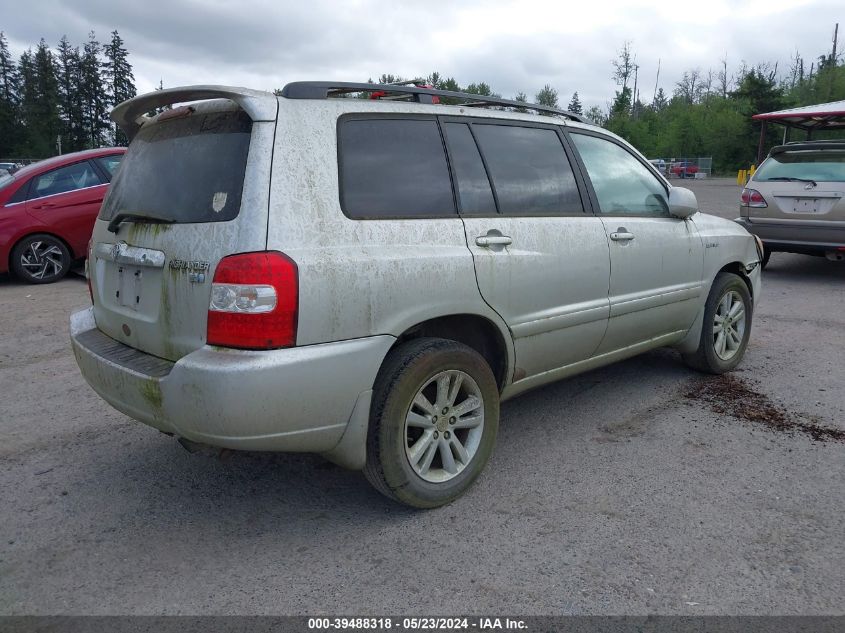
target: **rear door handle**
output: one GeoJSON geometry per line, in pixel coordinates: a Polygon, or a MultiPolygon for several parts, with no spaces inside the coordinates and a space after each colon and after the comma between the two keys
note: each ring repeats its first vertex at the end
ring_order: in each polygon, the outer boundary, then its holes
{"type": "Polygon", "coordinates": [[[629,241],[635,238],[634,234],[626,231],[620,228],[620,230],[616,232],[610,233],[610,239],[614,241],[629,241]]]}
{"type": "Polygon", "coordinates": [[[508,236],[485,235],[476,237],[475,242],[479,247],[488,247],[498,245],[506,246],[512,244],[512,238],[508,236]]]}

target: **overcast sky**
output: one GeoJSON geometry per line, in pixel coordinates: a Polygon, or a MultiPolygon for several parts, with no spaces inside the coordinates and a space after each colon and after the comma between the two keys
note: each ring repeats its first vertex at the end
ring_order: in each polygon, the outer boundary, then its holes
{"type": "Polygon", "coordinates": [[[528,1],[524,2],[357,0],[332,2],[325,0],[72,0],[1,0],[0,25],[16,55],[44,38],[52,48],[65,33],[73,44],[83,44],[92,29],[103,42],[115,28],[127,43],[139,93],[153,90],[161,79],[166,87],[212,82],[270,90],[292,80],[327,79],[354,81],[389,73],[411,78],[435,71],[455,77],[460,84],[483,81],[507,98],[523,90],[531,98],[546,82],[557,89],[565,106],[576,89],[585,104],[605,107],[615,91],[611,61],[626,40],[631,42],[638,63],[641,100],[651,102],[659,59],[661,67],[659,84],[670,94],[685,69],[716,70],[725,54],[732,72],[742,63],[779,62],[779,69],[787,70],[790,56],[798,49],[808,62],[830,50],[835,21],[845,22],[844,0],[681,0],[652,2],[611,0],[576,3],[528,1]]]}

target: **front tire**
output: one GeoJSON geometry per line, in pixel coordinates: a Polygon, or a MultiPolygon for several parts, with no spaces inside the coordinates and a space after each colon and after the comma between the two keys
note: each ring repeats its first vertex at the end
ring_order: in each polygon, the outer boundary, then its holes
{"type": "Polygon", "coordinates": [[[61,240],[51,235],[45,234],[34,234],[24,238],[14,247],[11,257],[12,268],[16,276],[24,281],[34,284],[43,284],[55,282],[63,278],[69,270],[72,260],[69,250],[61,240]]]}
{"type": "Polygon", "coordinates": [[[706,301],[699,346],[695,353],[684,356],[684,360],[690,367],[706,373],[721,374],[733,370],[743,359],[750,335],[752,319],[753,304],[748,287],[742,278],[735,274],[724,272],[716,276],[706,301]]]}
{"type": "Polygon", "coordinates": [[[464,493],[478,477],[492,454],[497,434],[499,417],[499,393],[493,373],[484,358],[470,347],[454,341],[434,338],[420,338],[403,343],[388,354],[375,382],[368,435],[367,460],[364,472],[371,484],[387,497],[417,508],[433,508],[449,503],[464,493]]]}

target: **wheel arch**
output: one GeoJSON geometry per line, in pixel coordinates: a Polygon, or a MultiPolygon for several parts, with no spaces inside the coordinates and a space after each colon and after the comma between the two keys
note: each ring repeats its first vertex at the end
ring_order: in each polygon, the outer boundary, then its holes
{"type": "Polygon", "coordinates": [[[397,337],[394,347],[414,338],[428,337],[452,340],[467,345],[479,353],[487,362],[493,373],[500,392],[508,383],[512,365],[510,348],[503,332],[492,320],[477,314],[454,314],[427,319],[409,327],[397,337]]]}
{"type": "MultiPolygon", "coordinates": [[[[723,272],[727,272],[735,274],[741,278],[747,287],[753,303],[754,299],[754,289],[751,281],[746,272],[745,265],[738,261],[734,261],[725,265],[720,269],[716,273],[711,281],[710,286],[712,289],[712,285],[718,275],[723,272]]],[[[710,289],[708,287],[708,295],[710,289]]]]}
{"type": "Polygon", "coordinates": [[[724,272],[735,274],[740,277],[746,285],[752,300],[752,306],[754,303],[754,290],[753,285],[745,270],[745,265],[739,261],[734,261],[725,264],[719,269],[715,273],[706,286],[706,291],[701,301],[699,312],[692,326],[685,337],[673,347],[682,353],[687,354],[694,352],[698,347],[703,325],[704,308],[708,297],[718,275],[724,272]]]}

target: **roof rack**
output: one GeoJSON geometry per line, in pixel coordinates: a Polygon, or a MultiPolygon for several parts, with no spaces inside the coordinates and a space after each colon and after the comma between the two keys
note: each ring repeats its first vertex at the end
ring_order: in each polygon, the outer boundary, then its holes
{"type": "Polygon", "coordinates": [[[440,97],[464,101],[463,105],[469,107],[487,107],[494,106],[532,110],[541,113],[562,116],[581,123],[589,123],[586,119],[580,115],[548,106],[474,94],[441,90],[414,85],[381,84],[346,82],[301,81],[289,83],[282,89],[281,96],[290,99],[324,99],[345,94],[363,92],[382,92],[392,96],[386,98],[406,97],[417,103],[435,104],[434,97],[440,97]]]}

